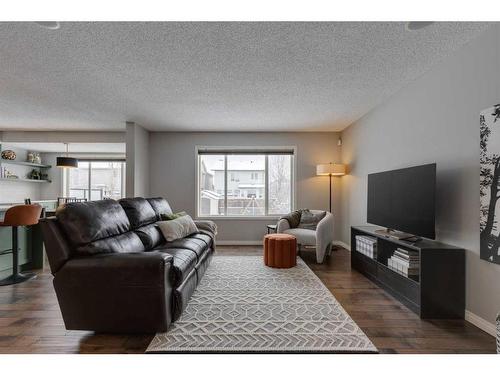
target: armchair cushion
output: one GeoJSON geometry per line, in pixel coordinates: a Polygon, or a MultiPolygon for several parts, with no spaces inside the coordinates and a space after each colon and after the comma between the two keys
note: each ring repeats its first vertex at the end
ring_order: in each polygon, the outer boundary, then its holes
{"type": "Polygon", "coordinates": [[[316,244],[316,231],[308,229],[300,228],[291,228],[293,229],[288,229],[283,232],[284,233],[292,235],[296,237],[297,239],[297,243],[301,245],[311,246],[315,246],[316,244]]]}

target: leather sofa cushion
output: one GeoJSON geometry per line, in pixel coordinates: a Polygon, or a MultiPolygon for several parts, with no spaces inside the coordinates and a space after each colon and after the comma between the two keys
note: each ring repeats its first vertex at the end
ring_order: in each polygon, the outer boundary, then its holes
{"type": "Polygon", "coordinates": [[[209,251],[205,252],[200,260],[195,267],[197,275],[197,282],[199,283],[201,280],[207,269],[209,265],[213,255],[213,251],[209,251]]]}
{"type": "Polygon", "coordinates": [[[173,290],[172,318],[173,321],[175,321],[180,317],[182,313],[186,308],[188,302],[190,298],[196,289],[196,287],[198,284],[198,279],[197,274],[194,269],[186,278],[183,283],[173,290]]]}
{"type": "Polygon", "coordinates": [[[77,254],[86,256],[90,255],[110,253],[125,253],[142,252],[146,250],[141,240],[137,234],[133,232],[127,232],[119,235],[106,238],[88,243],[80,246],[76,248],[77,254]]]}
{"type": "Polygon", "coordinates": [[[135,232],[139,237],[147,250],[149,250],[162,245],[166,242],[160,230],[156,224],[150,224],[136,229],[135,232]]]}
{"type": "Polygon", "coordinates": [[[166,249],[173,248],[186,249],[195,253],[198,262],[202,257],[203,253],[207,251],[210,247],[211,240],[209,236],[204,234],[195,234],[188,237],[169,242],[161,247],[166,249]]]}
{"type": "Polygon", "coordinates": [[[161,220],[161,214],[165,214],[166,215],[171,214],[173,213],[171,208],[169,204],[164,198],[159,197],[157,198],[147,198],[147,200],[152,207],[156,214],[157,220],[161,220]]]}
{"type": "Polygon", "coordinates": [[[173,273],[172,283],[174,287],[179,286],[184,281],[191,271],[193,271],[197,262],[197,258],[196,254],[192,251],[187,249],[171,248],[162,248],[155,250],[160,252],[169,254],[173,256],[173,273]]]}
{"type": "Polygon", "coordinates": [[[151,205],[150,205],[146,199],[139,197],[134,198],[123,198],[118,201],[124,210],[130,222],[132,229],[135,229],[141,226],[153,223],[157,221],[157,216],[151,205]]]}
{"type": "Polygon", "coordinates": [[[124,210],[120,204],[113,200],[102,200],[100,201],[94,201],[78,203],[68,203],[62,208],[56,212],[58,223],[70,242],[74,245],[78,246],[109,237],[120,235],[130,230],[130,222],[124,210]]]}
{"type": "Polygon", "coordinates": [[[205,243],[207,247],[212,247],[212,243],[213,241],[211,236],[207,234],[203,233],[197,233],[187,237],[190,239],[197,239],[201,240],[205,243]]]}

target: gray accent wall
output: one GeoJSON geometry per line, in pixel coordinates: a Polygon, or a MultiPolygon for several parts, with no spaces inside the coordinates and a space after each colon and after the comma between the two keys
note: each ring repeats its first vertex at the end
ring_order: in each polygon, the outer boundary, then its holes
{"type": "Polygon", "coordinates": [[[342,179],[341,221],[340,240],[350,243],[350,225],[366,224],[367,174],[375,172],[428,163],[437,162],[437,239],[466,249],[466,308],[470,312],[492,324],[500,308],[500,266],[479,259],[479,112],[484,109],[500,102],[500,26],[496,25],[436,65],[427,73],[343,131],[342,160],[350,165],[350,174],[342,179]]]}
{"type": "MultiPolygon", "coordinates": [[[[196,162],[195,146],[202,146],[297,146],[297,162],[296,195],[297,208],[304,208],[328,210],[328,177],[316,176],[316,163],[340,162],[340,151],[337,145],[338,133],[198,133],[152,132],[150,136],[149,156],[150,160],[150,196],[162,196],[167,198],[174,211],[185,211],[195,218],[196,186],[196,162]]],[[[276,220],[248,219],[220,219],[215,221],[218,225],[218,242],[230,241],[242,243],[260,241],[266,232],[266,224],[276,223],[276,220]]],[[[333,190],[334,212],[338,211],[340,199],[340,179],[335,177],[333,190]]]]}

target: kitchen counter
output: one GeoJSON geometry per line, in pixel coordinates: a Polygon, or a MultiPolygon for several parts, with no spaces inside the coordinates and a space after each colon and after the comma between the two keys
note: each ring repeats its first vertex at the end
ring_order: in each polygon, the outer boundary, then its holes
{"type": "MultiPolygon", "coordinates": [[[[45,208],[57,208],[55,207],[57,204],[57,200],[40,200],[36,201],[32,201],[33,204],[39,204],[43,206],[45,208]]],[[[25,203],[23,202],[18,202],[16,203],[0,203],[0,212],[6,211],[13,206],[19,205],[23,205],[25,203]]]]}
{"type": "MultiPolygon", "coordinates": [[[[19,227],[18,233],[19,237],[19,262],[21,270],[36,269],[43,268],[43,241],[39,224],[27,227],[19,227]]],[[[10,227],[0,227],[0,252],[12,248],[12,231],[10,227]]],[[[9,276],[12,272],[12,253],[0,255],[0,279],[4,277],[9,276]]],[[[41,205],[47,210],[54,211],[57,204],[57,200],[42,200],[33,202],[41,205]]],[[[0,203],[0,220],[2,220],[5,213],[12,206],[25,204],[20,202],[18,203],[0,203]]]]}

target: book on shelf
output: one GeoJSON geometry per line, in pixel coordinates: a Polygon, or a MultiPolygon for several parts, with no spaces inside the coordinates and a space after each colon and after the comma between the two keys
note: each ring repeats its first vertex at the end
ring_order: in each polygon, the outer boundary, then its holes
{"type": "Polygon", "coordinates": [[[357,235],[356,238],[356,240],[367,244],[369,245],[376,246],[377,244],[377,239],[374,237],[367,236],[363,235],[357,235]]]}
{"type": "Polygon", "coordinates": [[[416,251],[412,251],[404,249],[398,247],[395,251],[395,254],[399,254],[404,257],[413,258],[419,258],[419,253],[416,251]]]}
{"type": "Polygon", "coordinates": [[[404,266],[408,268],[419,268],[419,263],[414,263],[403,260],[393,256],[393,257],[389,258],[391,259],[395,262],[404,266]]]}
{"type": "Polygon", "coordinates": [[[403,260],[406,262],[415,263],[419,263],[419,259],[420,260],[417,256],[417,258],[413,257],[405,257],[400,254],[396,252],[392,255],[392,257],[403,260]]]}
{"type": "Polygon", "coordinates": [[[363,236],[359,235],[357,236],[356,237],[356,251],[357,251],[373,259],[376,258],[377,251],[376,240],[377,239],[367,236],[363,236]]]}
{"type": "Polygon", "coordinates": [[[391,258],[389,258],[387,262],[388,267],[393,270],[405,276],[418,276],[419,274],[419,268],[411,268],[391,258]]]}

